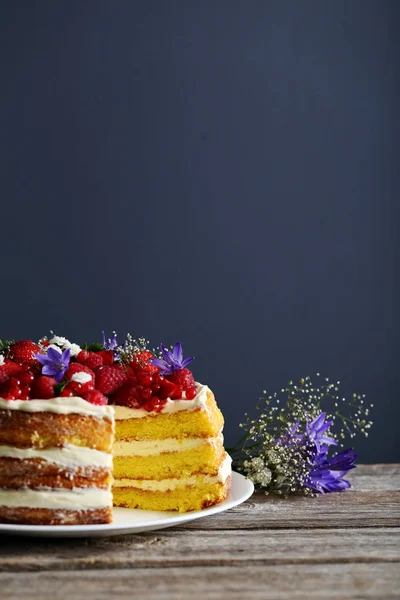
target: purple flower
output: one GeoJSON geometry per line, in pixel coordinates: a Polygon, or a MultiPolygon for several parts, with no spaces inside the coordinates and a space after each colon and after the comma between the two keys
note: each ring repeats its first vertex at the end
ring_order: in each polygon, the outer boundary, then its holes
{"type": "Polygon", "coordinates": [[[35,357],[43,366],[42,371],[43,375],[51,376],[55,378],[57,382],[60,382],[68,368],[70,360],[70,349],[67,349],[62,352],[55,348],[49,347],[47,353],[48,354],[36,354],[35,357]]]}
{"type": "Polygon", "coordinates": [[[347,449],[340,452],[328,460],[327,455],[327,447],[323,447],[321,452],[316,455],[312,469],[309,475],[309,479],[306,485],[311,488],[321,493],[340,491],[352,486],[347,480],[343,478],[351,469],[356,468],[355,462],[357,455],[353,449],[347,449]]]}
{"type": "Polygon", "coordinates": [[[117,348],[118,344],[117,339],[117,335],[115,331],[112,332],[112,337],[107,340],[105,336],[105,333],[106,332],[102,331],[102,344],[105,349],[113,351],[117,348]]]}
{"type": "Polygon", "coordinates": [[[184,368],[194,359],[194,357],[183,359],[183,354],[181,342],[177,342],[174,347],[172,351],[168,350],[163,344],[160,344],[161,352],[162,350],[163,359],[159,359],[155,358],[150,361],[153,365],[157,366],[162,374],[171,374],[184,368]]]}
{"type": "Polygon", "coordinates": [[[325,422],[326,414],[322,413],[311,422],[307,421],[306,420],[305,433],[298,433],[300,421],[296,421],[288,430],[285,434],[277,439],[283,446],[292,446],[302,444],[315,454],[321,452],[323,446],[337,445],[336,439],[323,435],[330,428],[333,423],[332,421],[325,422]]]}
{"type": "Polygon", "coordinates": [[[309,439],[313,441],[316,447],[316,452],[321,452],[322,446],[337,445],[337,441],[333,438],[323,434],[333,425],[333,421],[329,421],[325,422],[326,414],[322,413],[317,417],[310,423],[307,420],[306,427],[306,433],[309,439]]]}

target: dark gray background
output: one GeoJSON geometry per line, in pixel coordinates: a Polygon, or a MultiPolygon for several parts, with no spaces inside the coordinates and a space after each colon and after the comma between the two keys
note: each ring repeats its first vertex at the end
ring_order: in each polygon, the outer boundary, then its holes
{"type": "Polygon", "coordinates": [[[242,415],[254,405],[261,388],[278,389],[289,380],[319,371],[343,382],[345,394],[360,389],[376,404],[371,438],[356,443],[362,461],[399,460],[398,421],[400,416],[397,258],[396,217],[399,194],[399,1],[159,0],[55,1],[3,0],[0,5],[1,231],[1,336],[38,337],[50,329],[74,339],[98,339],[102,328],[147,336],[153,343],[183,341],[186,354],[196,354],[195,375],[214,389],[225,415],[228,442],[235,440],[242,415]]]}

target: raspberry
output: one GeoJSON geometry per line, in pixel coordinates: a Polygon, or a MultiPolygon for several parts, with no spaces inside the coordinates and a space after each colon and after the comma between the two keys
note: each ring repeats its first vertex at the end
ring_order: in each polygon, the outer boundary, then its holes
{"type": "Polygon", "coordinates": [[[97,405],[107,405],[108,401],[107,399],[100,391],[96,390],[92,390],[87,392],[83,395],[84,399],[92,404],[97,405]]]}
{"type": "Polygon", "coordinates": [[[178,371],[173,372],[173,373],[166,376],[169,381],[181,386],[185,391],[195,387],[195,381],[192,372],[188,369],[185,368],[178,371]]]}
{"type": "Polygon", "coordinates": [[[10,348],[9,356],[16,362],[20,363],[24,363],[30,365],[36,364],[37,362],[33,355],[38,353],[42,353],[39,345],[29,340],[22,340],[14,343],[10,348]]]}
{"type": "Polygon", "coordinates": [[[96,389],[106,395],[110,395],[119,391],[124,383],[128,380],[126,373],[122,369],[122,368],[116,365],[108,366],[103,365],[96,369],[95,384],[96,389]]]}
{"type": "Polygon", "coordinates": [[[94,372],[87,366],[76,362],[75,363],[71,363],[68,369],[65,374],[66,379],[70,380],[75,373],[84,372],[84,373],[88,373],[92,378],[93,385],[95,380],[95,376],[94,372]]]}
{"type": "Polygon", "coordinates": [[[139,391],[136,384],[132,382],[128,381],[122,387],[114,397],[113,401],[119,405],[126,406],[132,408],[140,408],[144,404],[144,400],[139,393],[139,391]]]}
{"type": "Polygon", "coordinates": [[[54,388],[57,382],[54,378],[46,376],[41,376],[33,381],[31,388],[31,399],[49,399],[55,397],[55,393],[54,388]]]}
{"type": "Polygon", "coordinates": [[[85,363],[90,369],[94,370],[94,369],[103,365],[103,358],[100,354],[100,353],[93,352],[89,352],[89,356],[87,358],[85,363]]]}

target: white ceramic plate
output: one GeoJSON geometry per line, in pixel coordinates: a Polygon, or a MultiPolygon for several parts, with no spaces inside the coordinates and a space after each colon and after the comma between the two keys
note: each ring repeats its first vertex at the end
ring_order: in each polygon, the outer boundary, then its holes
{"type": "Polygon", "coordinates": [[[113,508],[113,524],[54,526],[41,526],[10,524],[0,524],[0,533],[14,535],[45,537],[93,537],[123,535],[166,528],[186,523],[190,521],[225,511],[242,503],[252,495],[254,488],[252,482],[246,479],[243,475],[232,472],[232,485],[228,497],[224,502],[203,510],[186,513],[148,511],[136,509],[113,508]]]}

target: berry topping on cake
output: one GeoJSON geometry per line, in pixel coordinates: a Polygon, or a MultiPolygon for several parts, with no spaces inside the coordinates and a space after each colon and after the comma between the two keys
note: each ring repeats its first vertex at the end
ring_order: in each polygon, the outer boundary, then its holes
{"type": "Polygon", "coordinates": [[[84,375],[89,375],[92,383],[94,384],[95,380],[95,373],[87,366],[76,362],[72,362],[69,366],[65,374],[65,378],[70,381],[73,380],[78,381],[82,383],[79,378],[76,380],[76,376],[82,373],[84,375]]]}
{"type": "Polygon", "coordinates": [[[97,405],[107,405],[108,401],[106,397],[98,390],[92,390],[87,392],[83,395],[83,396],[85,400],[86,400],[92,404],[97,405]]]}
{"type": "Polygon", "coordinates": [[[116,332],[107,340],[103,331],[102,343],[83,344],[83,347],[70,342],[66,337],[54,336],[49,340],[45,337],[37,343],[30,340],[0,342],[0,397],[9,400],[49,399],[57,397],[80,397],[94,404],[106,404],[109,398],[112,403],[132,408],[160,412],[168,401],[190,400],[196,397],[196,385],[192,372],[186,367],[194,358],[183,359],[182,345],[179,341],[170,350],[161,344],[159,350],[150,351],[147,347],[148,342],[141,338],[137,340],[128,334],[124,345],[118,346],[116,332]]]}
{"type": "Polygon", "coordinates": [[[89,352],[86,360],[84,364],[93,370],[103,365],[103,358],[100,353],[101,352],[95,353],[97,352],[89,352]]]}
{"type": "Polygon", "coordinates": [[[35,399],[50,399],[55,397],[55,388],[57,381],[52,377],[42,375],[33,381],[31,388],[31,397],[35,399]]]}
{"type": "Polygon", "coordinates": [[[22,363],[30,365],[36,364],[36,359],[35,355],[41,352],[40,346],[37,344],[29,340],[21,340],[23,341],[18,341],[11,345],[9,349],[9,358],[18,363],[22,363]]]}
{"type": "Polygon", "coordinates": [[[132,408],[140,408],[144,403],[144,401],[140,394],[136,383],[129,381],[124,383],[121,389],[117,393],[114,397],[114,400],[116,404],[132,408]]]}
{"type": "Polygon", "coordinates": [[[25,365],[19,364],[9,359],[5,359],[4,363],[0,367],[0,377],[6,375],[8,378],[12,376],[18,375],[29,368],[25,365]]]}
{"type": "Polygon", "coordinates": [[[114,362],[114,355],[113,351],[109,350],[102,350],[97,353],[98,356],[101,356],[103,360],[103,364],[109,366],[113,364],[114,362]]]}
{"type": "Polygon", "coordinates": [[[195,387],[195,381],[192,372],[188,369],[185,368],[178,371],[176,371],[166,376],[167,379],[171,382],[180,385],[183,389],[183,390],[187,391],[195,387]]]}
{"type": "Polygon", "coordinates": [[[127,375],[119,365],[107,366],[104,365],[97,368],[95,372],[95,385],[96,389],[107,395],[111,395],[117,392],[128,379],[127,375]]]}

